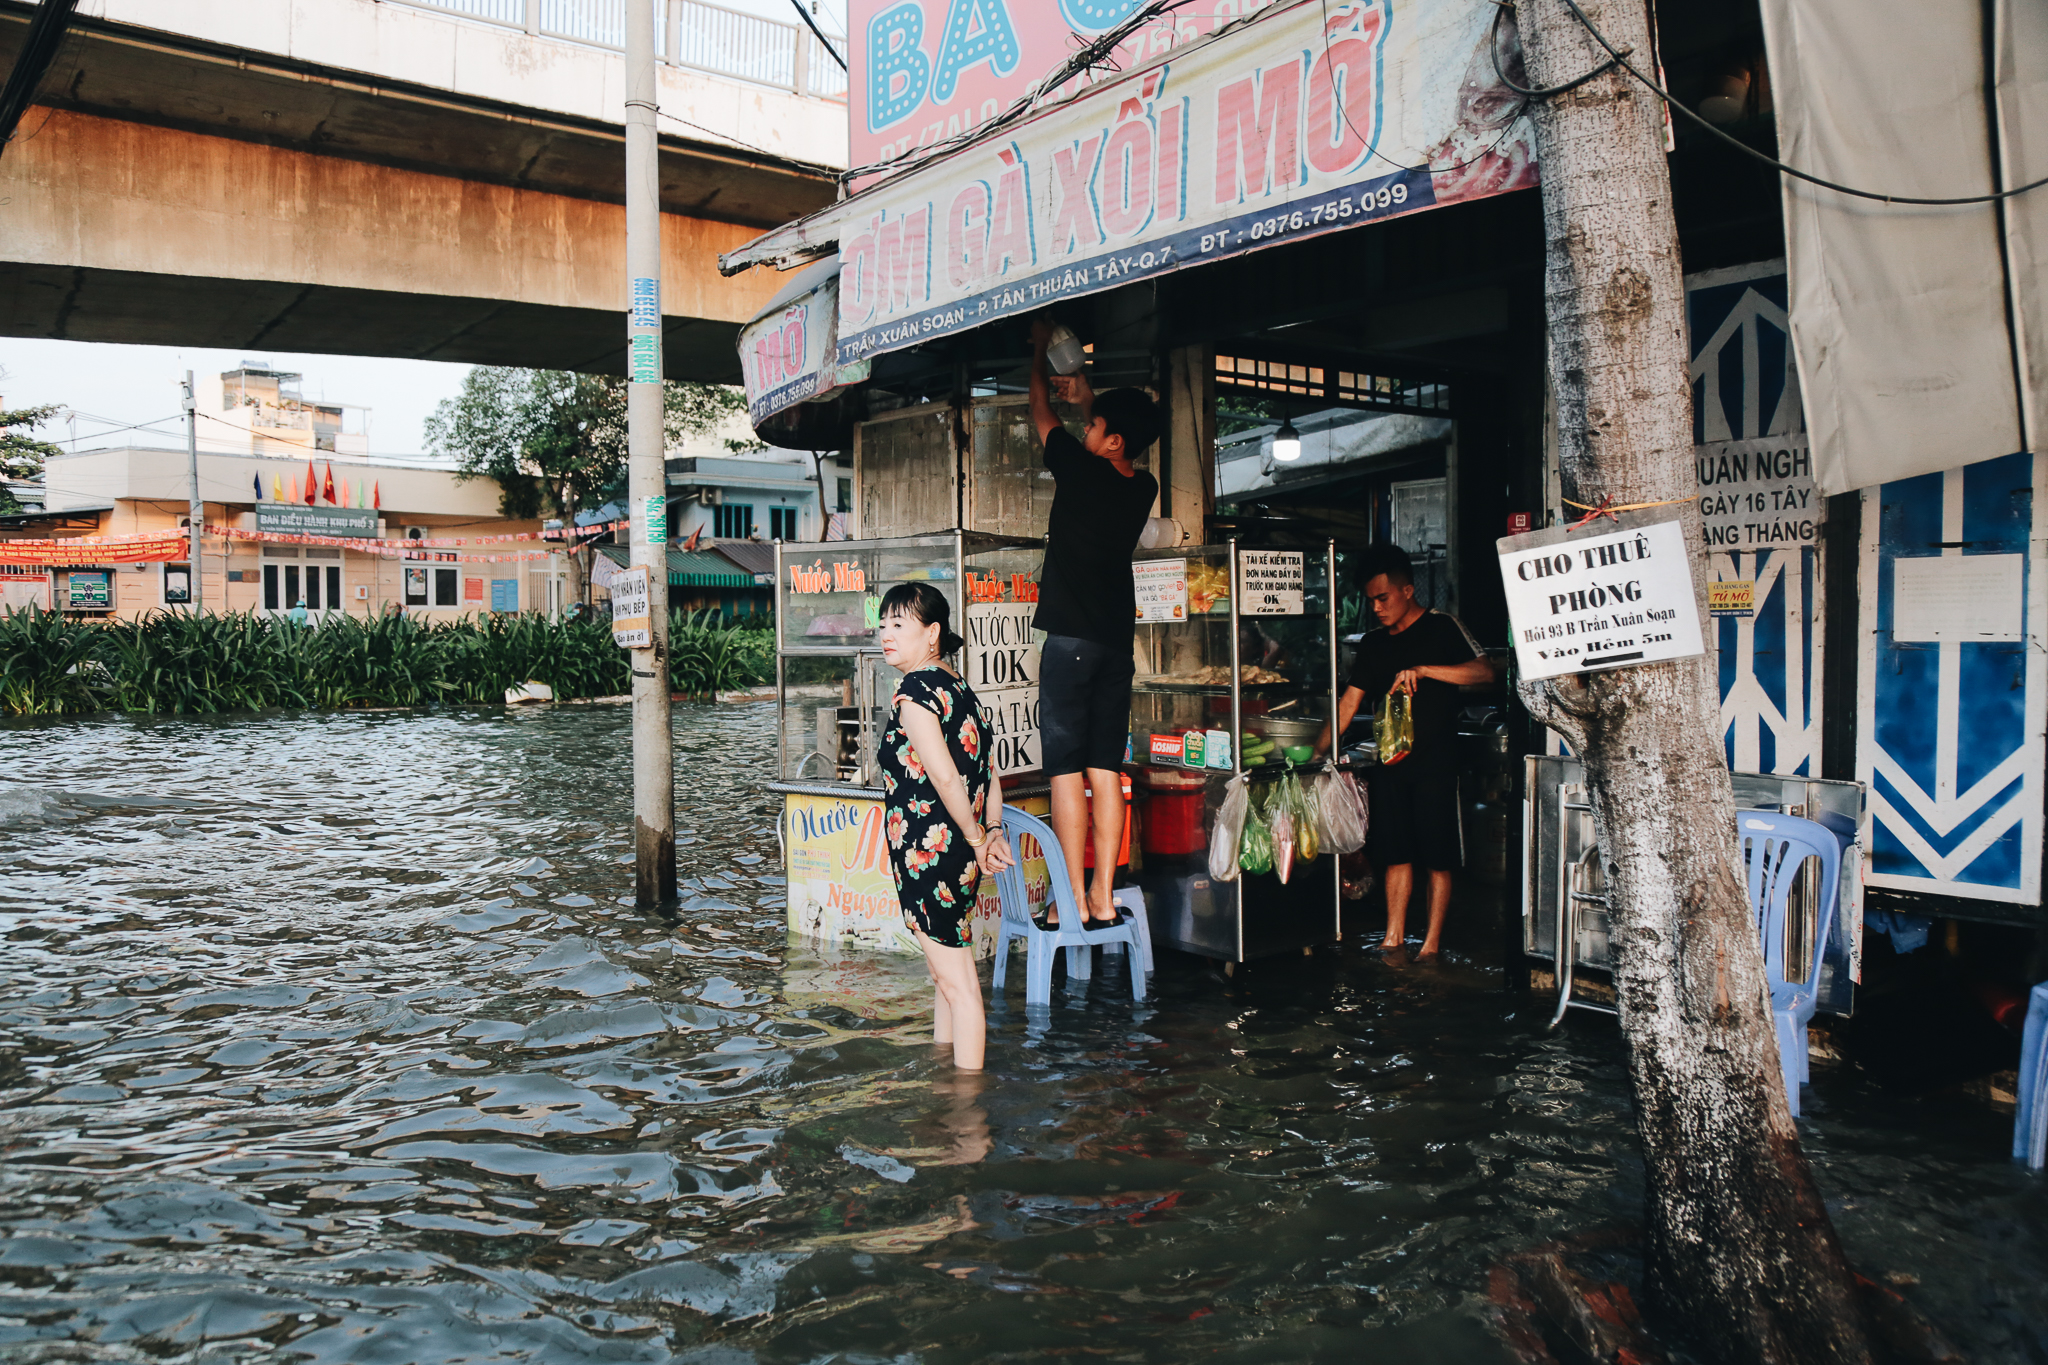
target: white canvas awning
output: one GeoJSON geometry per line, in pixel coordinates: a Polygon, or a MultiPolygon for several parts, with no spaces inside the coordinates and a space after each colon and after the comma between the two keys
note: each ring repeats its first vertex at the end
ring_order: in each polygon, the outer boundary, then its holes
{"type": "MultiPolygon", "coordinates": [[[[2041,276],[2048,248],[2048,186],[1994,205],[1916,206],[1857,198],[1783,176],[1793,335],[1819,489],[1831,494],[2028,450],[2038,441],[2048,386],[2048,299],[2041,276]]],[[[2048,176],[2048,10],[2036,0],[1860,0],[1762,0],[1782,161],[1807,172],[1858,189],[1921,198],[1962,198],[2023,185],[2048,176]]]]}

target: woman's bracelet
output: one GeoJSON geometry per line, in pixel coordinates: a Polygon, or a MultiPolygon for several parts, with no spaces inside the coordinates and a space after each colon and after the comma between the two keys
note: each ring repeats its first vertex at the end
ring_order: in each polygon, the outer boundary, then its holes
{"type": "Polygon", "coordinates": [[[990,832],[985,826],[976,826],[982,830],[982,837],[978,840],[967,838],[963,830],[963,835],[970,847],[977,850],[986,845],[990,837],[990,832]]]}

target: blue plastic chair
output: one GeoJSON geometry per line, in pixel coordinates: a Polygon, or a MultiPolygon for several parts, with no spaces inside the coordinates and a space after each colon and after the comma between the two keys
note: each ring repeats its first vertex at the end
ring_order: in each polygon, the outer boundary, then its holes
{"type": "Polygon", "coordinates": [[[1054,960],[1060,947],[1068,948],[1070,980],[1089,976],[1089,949],[1112,943],[1123,944],[1131,976],[1133,1000],[1145,999],[1144,945],[1130,919],[1108,928],[1083,929],[1061,847],[1049,826],[1036,817],[1005,804],[1002,815],[1002,827],[1017,855],[1017,864],[995,875],[1003,911],[997,938],[993,983],[996,994],[1004,989],[1012,939],[1024,938],[1027,946],[1026,1007],[1050,1005],[1054,960]],[[1041,847],[1060,920],[1058,929],[1040,929],[1031,919],[1022,868],[1021,838],[1028,835],[1041,847]]]}
{"type": "Polygon", "coordinates": [[[1771,1005],[1790,1111],[1795,1118],[1800,1112],[1800,1086],[1809,1079],[1807,1028],[1816,1009],[1819,978],[1838,898],[1840,869],[1840,845],[1835,835],[1822,824],[1792,816],[1752,811],[1738,811],[1738,839],[1743,852],[1750,898],[1757,914],[1771,994],[1771,1005]],[[1807,975],[1794,982],[1786,978],[1786,922],[1790,894],[1807,857],[1819,857],[1821,864],[1820,898],[1807,975]]]}
{"type": "Polygon", "coordinates": [[[2013,1145],[2013,1159],[2026,1161],[2031,1170],[2042,1170],[2048,1155],[2048,982],[2033,986],[2024,1028],[2018,1076],[2018,1086],[2013,1145]]]}

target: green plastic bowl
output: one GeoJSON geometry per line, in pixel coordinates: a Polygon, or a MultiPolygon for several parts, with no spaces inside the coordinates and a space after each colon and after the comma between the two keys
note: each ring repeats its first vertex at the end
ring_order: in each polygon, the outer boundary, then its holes
{"type": "Polygon", "coordinates": [[[1282,752],[1287,759],[1294,763],[1300,764],[1309,761],[1313,755],[1313,748],[1308,745],[1291,745],[1284,748],[1282,752]]]}

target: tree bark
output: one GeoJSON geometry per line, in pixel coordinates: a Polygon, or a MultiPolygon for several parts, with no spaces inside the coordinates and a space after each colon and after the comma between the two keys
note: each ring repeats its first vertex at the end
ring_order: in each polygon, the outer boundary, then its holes
{"type": "MultiPolygon", "coordinates": [[[[1520,685],[1522,700],[1582,757],[1611,909],[1620,1023],[1625,1035],[1647,1178],[1646,1284],[1658,1313],[1720,1362],[1856,1362],[1872,1358],[1852,1276],[1802,1150],[1780,1076],[1758,930],[1740,870],[1732,790],[1722,746],[1715,670],[1712,656],[1520,685]]],[[[1620,70],[1534,106],[1546,235],[1546,305],[1565,497],[1582,504],[1665,503],[1685,521],[1701,620],[1707,567],[1693,492],[1691,399],[1681,273],[1658,101],[1620,70]]],[[[1518,17],[1530,86],[1562,85],[1608,58],[1561,0],[1522,0],[1518,17]]],[[[1590,20],[1640,64],[1653,60],[1646,0],[1580,0],[1590,20]]]]}

